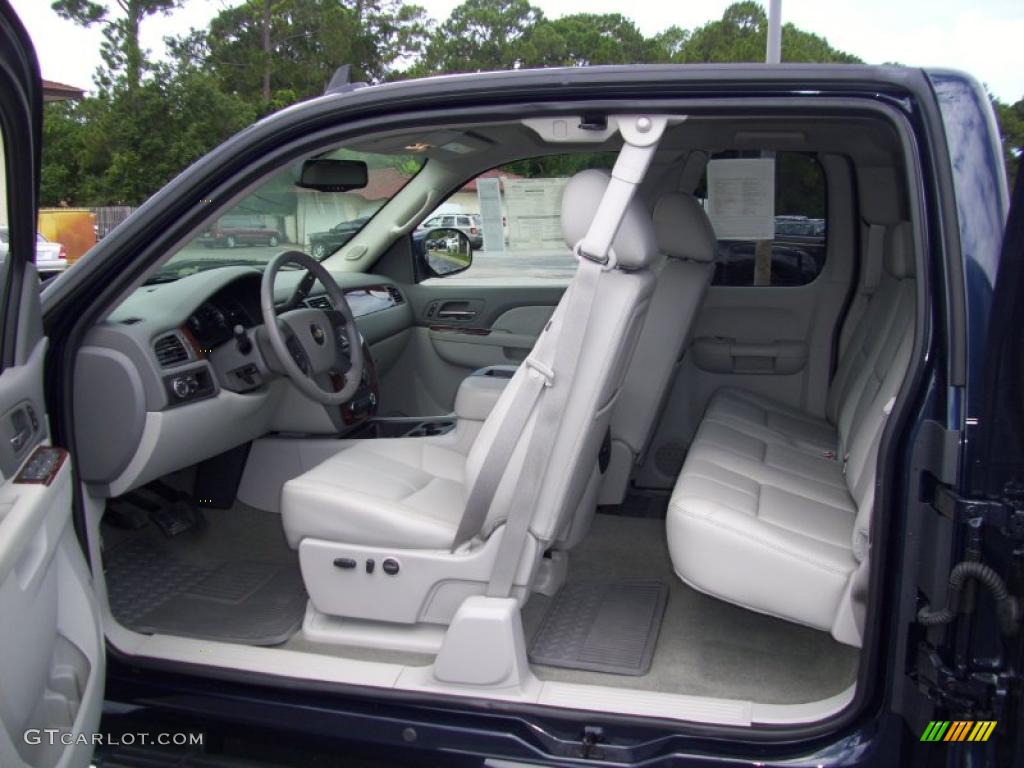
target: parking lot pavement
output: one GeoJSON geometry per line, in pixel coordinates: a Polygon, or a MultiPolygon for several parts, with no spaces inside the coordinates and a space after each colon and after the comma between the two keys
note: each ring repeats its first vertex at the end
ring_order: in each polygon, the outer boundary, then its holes
{"type": "MultiPolygon", "coordinates": [[[[473,263],[468,271],[444,280],[471,280],[490,281],[507,279],[520,280],[569,280],[575,272],[575,258],[566,250],[524,251],[512,251],[498,252],[481,250],[473,252],[473,263]]],[[[244,246],[231,249],[221,248],[207,248],[201,244],[192,243],[183,248],[174,258],[183,260],[214,261],[243,260],[267,264],[273,256],[285,249],[304,250],[302,246],[290,244],[282,244],[276,247],[258,246],[244,246]]]]}

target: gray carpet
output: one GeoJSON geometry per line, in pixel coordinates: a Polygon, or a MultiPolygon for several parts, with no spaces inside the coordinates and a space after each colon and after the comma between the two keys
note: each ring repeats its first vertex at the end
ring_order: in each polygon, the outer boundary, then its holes
{"type": "Polygon", "coordinates": [[[253,645],[279,645],[289,639],[301,626],[307,599],[295,555],[284,542],[279,516],[238,505],[230,510],[204,510],[202,525],[174,537],[166,537],[153,523],[131,533],[104,525],[104,566],[111,611],[118,621],[137,632],[165,634],[253,645]]]}
{"type": "MultiPolygon", "coordinates": [[[[633,677],[534,665],[535,674],[542,679],[783,704],[812,702],[838,693],[853,683],[858,663],[858,650],[837,643],[826,633],[755,613],[701,594],[683,584],[673,572],[667,550],[664,521],[597,514],[590,534],[570,556],[569,583],[655,579],[670,584],[670,593],[651,667],[647,675],[633,677]]],[[[551,599],[534,594],[522,612],[528,646],[538,630],[551,599]]]]}
{"type": "MultiPolygon", "coordinates": [[[[570,556],[569,583],[657,580],[669,585],[669,596],[650,671],[637,677],[536,665],[532,669],[542,679],[728,698],[749,699],[765,703],[800,703],[818,700],[838,693],[853,683],[859,658],[856,650],[834,642],[828,634],[758,614],[705,596],[684,585],[672,571],[665,540],[664,520],[598,514],[589,536],[570,556]]],[[[252,563],[297,567],[296,553],[286,545],[279,515],[237,504],[230,510],[204,510],[205,525],[169,540],[152,523],[137,531],[126,531],[103,525],[104,563],[115,616],[131,627],[168,596],[191,592],[222,565],[252,563]],[[123,581],[110,571],[118,548],[132,546],[149,548],[149,558],[161,557],[160,569],[151,568],[150,578],[123,581]]],[[[354,658],[420,665],[430,662],[430,656],[320,645],[293,634],[282,647],[354,658]]],[[[522,613],[529,647],[552,600],[534,594],[522,613]]],[[[241,587],[226,585],[251,580],[245,569],[224,575],[197,591],[208,595],[227,588],[228,596],[241,594],[241,587]]],[[[289,601],[299,621],[307,599],[304,590],[289,601]]]]}

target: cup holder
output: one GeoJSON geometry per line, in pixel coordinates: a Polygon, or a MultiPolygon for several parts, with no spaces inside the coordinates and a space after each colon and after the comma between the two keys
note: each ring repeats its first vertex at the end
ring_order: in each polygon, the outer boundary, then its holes
{"type": "Polygon", "coordinates": [[[420,423],[419,425],[408,433],[408,437],[415,437],[436,436],[445,434],[453,429],[455,425],[454,420],[433,420],[420,423]]]}
{"type": "Polygon", "coordinates": [[[345,435],[346,439],[372,439],[406,437],[423,437],[443,435],[455,429],[456,421],[452,418],[435,418],[426,420],[419,418],[378,418],[367,421],[357,429],[345,435]]]}

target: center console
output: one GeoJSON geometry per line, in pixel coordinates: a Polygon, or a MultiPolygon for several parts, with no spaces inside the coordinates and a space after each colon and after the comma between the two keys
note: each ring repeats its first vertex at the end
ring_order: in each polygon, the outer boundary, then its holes
{"type": "Polygon", "coordinates": [[[364,394],[362,387],[345,409],[358,401],[369,404],[352,410],[345,423],[353,427],[343,435],[347,439],[364,439],[438,436],[453,431],[459,421],[484,422],[515,372],[515,366],[492,366],[472,372],[461,384],[456,397],[454,414],[450,416],[412,417],[376,417],[376,389],[367,387],[364,394]]]}
{"type": "MultiPolygon", "coordinates": [[[[349,401],[340,406],[341,420],[345,430],[355,427],[361,427],[375,416],[379,401],[379,388],[377,372],[368,344],[364,341],[362,347],[364,366],[362,378],[358,389],[349,401]]],[[[339,391],[345,385],[344,376],[332,374],[331,381],[335,391],[339,391]]]]}

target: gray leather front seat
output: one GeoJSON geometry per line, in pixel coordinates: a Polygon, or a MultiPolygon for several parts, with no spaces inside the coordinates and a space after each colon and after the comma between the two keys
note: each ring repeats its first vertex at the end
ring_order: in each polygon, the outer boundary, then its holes
{"type": "Polygon", "coordinates": [[[655,205],[653,216],[658,246],[664,255],[653,268],[656,280],[655,290],[637,346],[611,421],[611,456],[600,494],[600,504],[618,504],[622,502],[633,467],[641,460],[647,448],[666,395],[689,341],[694,319],[704,299],[714,271],[714,263],[717,253],[717,239],[710,221],[698,201],[691,195],[672,191],[661,197],[655,205]]]}
{"type": "MultiPolygon", "coordinates": [[[[314,607],[327,614],[389,621],[446,623],[464,598],[484,592],[506,517],[515,503],[518,478],[543,400],[559,387],[569,387],[567,403],[554,438],[549,470],[544,474],[529,529],[529,543],[521,559],[514,594],[524,598],[548,545],[564,537],[577,509],[596,504],[598,453],[650,300],[654,280],[649,268],[659,254],[651,217],[637,200],[626,211],[612,246],[616,266],[600,273],[593,305],[599,309],[590,314],[574,375],[556,374],[518,440],[481,529],[472,540],[451,550],[469,493],[487,453],[500,434],[510,406],[530,369],[530,364],[521,365],[466,453],[448,436],[360,441],[283,486],[281,510],[288,542],[299,550],[304,579],[314,607]],[[377,565],[389,559],[400,567],[396,576],[381,576],[377,565]],[[374,560],[374,573],[366,573],[366,560],[374,560]]],[[[569,181],[562,199],[562,229],[570,248],[584,238],[610,179],[606,172],[586,170],[569,181]]],[[[552,343],[563,330],[564,297],[537,344],[552,343]]]]}

